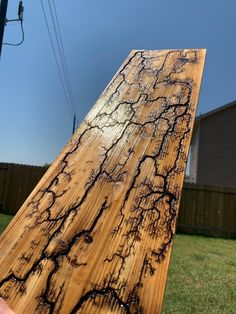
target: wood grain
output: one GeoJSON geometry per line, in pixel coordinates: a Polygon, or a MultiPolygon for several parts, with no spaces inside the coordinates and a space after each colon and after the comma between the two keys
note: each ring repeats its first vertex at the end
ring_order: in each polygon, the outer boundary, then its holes
{"type": "Polygon", "coordinates": [[[205,50],[132,51],[75,134],[31,194],[1,238],[0,275],[0,294],[16,313],[160,313],[169,262],[182,186],[205,56],[205,50]]]}

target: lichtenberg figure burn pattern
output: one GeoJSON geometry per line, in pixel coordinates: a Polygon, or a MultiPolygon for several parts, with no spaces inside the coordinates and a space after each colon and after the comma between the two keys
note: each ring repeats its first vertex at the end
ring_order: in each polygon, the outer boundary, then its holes
{"type": "Polygon", "coordinates": [[[0,258],[0,295],[19,313],[24,313],[28,307],[32,313],[146,313],[160,313],[177,215],[197,101],[205,54],[204,50],[188,50],[138,51],[132,51],[127,59],[103,93],[80,127],[27,200],[2,238],[0,243],[4,253],[0,258]]]}

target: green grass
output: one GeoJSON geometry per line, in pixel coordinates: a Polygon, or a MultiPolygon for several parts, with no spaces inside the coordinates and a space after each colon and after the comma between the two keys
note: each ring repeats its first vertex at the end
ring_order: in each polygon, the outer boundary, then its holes
{"type": "MultiPolygon", "coordinates": [[[[163,309],[163,314],[192,314],[196,313],[211,314],[227,314],[236,313],[236,240],[229,240],[210,238],[198,236],[176,235],[168,277],[163,309]]],[[[0,234],[13,217],[0,214],[0,234]]]]}
{"type": "Polygon", "coordinates": [[[0,213],[0,235],[7,226],[10,222],[13,217],[8,215],[4,215],[0,213]]]}
{"type": "Polygon", "coordinates": [[[236,313],[236,240],[217,239],[198,236],[176,235],[168,277],[163,309],[163,314],[172,314],[176,313],[183,314],[188,313],[223,314],[236,313]]]}

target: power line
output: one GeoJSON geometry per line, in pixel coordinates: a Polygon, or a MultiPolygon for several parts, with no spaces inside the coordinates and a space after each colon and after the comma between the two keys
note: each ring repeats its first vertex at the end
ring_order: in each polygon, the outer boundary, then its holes
{"type": "Polygon", "coordinates": [[[58,47],[60,47],[59,52],[60,50],[60,54],[62,61],[63,67],[65,71],[65,76],[67,79],[68,88],[72,104],[74,109],[75,109],[75,103],[73,95],[72,87],[69,73],[68,68],[67,60],[66,60],[64,47],[62,39],[59,21],[56,7],[55,2],[55,0],[53,0],[53,5],[55,17],[55,20],[54,21],[53,15],[52,8],[49,0],[48,0],[49,4],[50,11],[52,18],[54,28],[56,36],[58,47]],[[57,33],[56,31],[56,27],[57,25],[57,33]],[[55,26],[55,21],[56,19],[56,24],[55,26]]]}
{"type": "Polygon", "coordinates": [[[69,97],[71,106],[74,110],[73,102],[73,98],[71,93],[69,76],[66,74],[68,74],[68,70],[66,70],[66,67],[65,60],[63,57],[62,47],[62,42],[60,43],[58,32],[59,34],[59,32],[56,26],[56,22],[55,21],[51,4],[50,0],[48,0],[48,4],[50,12],[52,22],[55,36],[57,46],[61,63],[62,67],[62,70],[66,84],[69,97]]]}
{"type": "MultiPolygon", "coordinates": [[[[60,68],[59,62],[57,56],[56,51],[53,40],[49,25],[45,9],[43,2],[43,0],[40,0],[43,13],[46,25],[50,40],[53,53],[56,63],[59,75],[63,90],[66,100],[67,105],[70,112],[73,117],[74,117],[74,112],[73,107],[71,103],[69,94],[68,89],[65,85],[62,72],[60,68]]],[[[65,80],[66,82],[66,79],[65,80]]]]}

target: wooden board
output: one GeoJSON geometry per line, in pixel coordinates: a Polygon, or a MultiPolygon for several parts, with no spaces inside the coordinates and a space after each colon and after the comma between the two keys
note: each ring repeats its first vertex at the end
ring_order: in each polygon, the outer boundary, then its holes
{"type": "Polygon", "coordinates": [[[160,313],[163,297],[182,186],[205,56],[205,50],[132,51],[73,137],[31,194],[1,238],[0,275],[0,294],[16,313],[160,313]]]}

